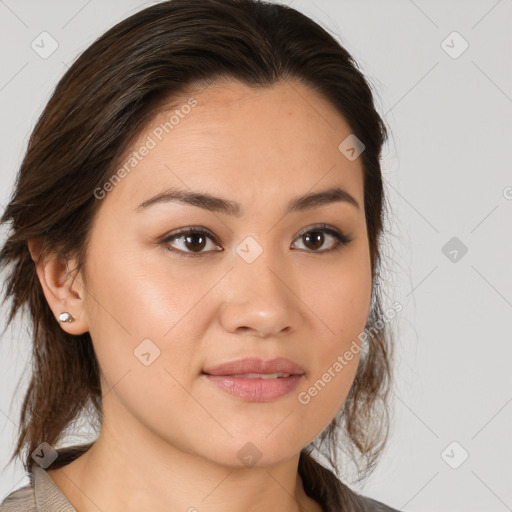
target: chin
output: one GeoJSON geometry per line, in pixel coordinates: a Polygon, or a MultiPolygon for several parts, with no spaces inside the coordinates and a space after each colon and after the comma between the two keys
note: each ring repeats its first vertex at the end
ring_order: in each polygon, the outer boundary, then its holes
{"type": "Polygon", "coordinates": [[[208,447],[208,454],[207,458],[218,464],[233,468],[270,467],[290,459],[299,454],[302,447],[300,445],[295,449],[288,443],[281,439],[268,440],[264,436],[256,437],[252,437],[247,435],[242,438],[233,438],[224,442],[213,442],[208,447]]]}

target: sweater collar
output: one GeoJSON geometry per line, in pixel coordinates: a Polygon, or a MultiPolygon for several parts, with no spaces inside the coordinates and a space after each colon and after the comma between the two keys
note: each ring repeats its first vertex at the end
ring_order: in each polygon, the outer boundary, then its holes
{"type": "Polygon", "coordinates": [[[32,466],[32,474],[36,505],[38,511],[67,512],[77,512],[74,508],[43,468],[35,464],[32,466]]]}

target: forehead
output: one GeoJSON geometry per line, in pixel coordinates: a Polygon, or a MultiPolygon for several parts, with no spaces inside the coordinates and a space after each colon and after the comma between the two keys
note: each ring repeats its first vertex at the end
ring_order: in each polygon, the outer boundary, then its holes
{"type": "Polygon", "coordinates": [[[350,161],[338,149],[339,144],[351,133],[350,126],[333,106],[306,86],[295,82],[280,82],[268,87],[252,88],[234,81],[226,81],[167,100],[131,146],[118,168],[125,168],[124,176],[108,195],[108,201],[131,210],[148,197],[171,186],[203,191],[244,202],[261,204],[302,194],[314,188],[317,183],[323,187],[335,185],[343,186],[352,195],[362,200],[363,177],[361,159],[350,161]]]}

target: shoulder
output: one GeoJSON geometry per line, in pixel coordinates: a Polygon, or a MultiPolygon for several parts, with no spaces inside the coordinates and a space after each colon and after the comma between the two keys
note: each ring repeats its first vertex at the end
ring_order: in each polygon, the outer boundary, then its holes
{"type": "Polygon", "coordinates": [[[68,500],[55,485],[44,469],[34,464],[29,471],[30,483],[10,493],[0,504],[0,512],[76,512],[68,500]]]}
{"type": "Polygon", "coordinates": [[[360,496],[359,497],[361,501],[364,506],[364,510],[368,512],[399,512],[398,509],[393,508],[381,502],[368,497],[360,496]]]}
{"type": "Polygon", "coordinates": [[[0,512],[36,512],[37,510],[34,490],[31,484],[28,484],[8,494],[2,502],[0,502],[0,512]]]}
{"type": "MultiPolygon", "coordinates": [[[[77,512],[71,504],[60,490],[54,483],[46,471],[41,467],[34,463],[28,471],[30,483],[8,494],[0,503],[0,512],[36,512],[40,511],[65,512],[77,512]]],[[[93,443],[91,442],[86,444],[69,446],[57,450],[59,463],[56,467],[64,466],[88,450],[93,443]]]]}

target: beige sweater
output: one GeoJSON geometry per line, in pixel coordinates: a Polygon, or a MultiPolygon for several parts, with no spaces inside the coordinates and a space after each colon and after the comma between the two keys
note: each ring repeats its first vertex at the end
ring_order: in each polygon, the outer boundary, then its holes
{"type": "Polygon", "coordinates": [[[60,490],[53,482],[45,470],[36,464],[33,465],[30,477],[30,483],[10,493],[0,505],[0,512],[76,512],[75,508],[73,507],[60,490]]]}

